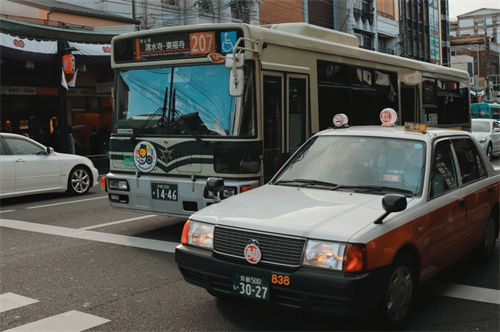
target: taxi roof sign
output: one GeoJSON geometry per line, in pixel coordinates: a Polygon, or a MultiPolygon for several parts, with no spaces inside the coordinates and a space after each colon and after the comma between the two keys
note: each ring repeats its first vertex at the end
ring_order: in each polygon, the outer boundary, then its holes
{"type": "Polygon", "coordinates": [[[427,131],[427,125],[422,123],[410,122],[405,122],[404,126],[404,130],[407,131],[412,131],[426,133],[427,131]]]}

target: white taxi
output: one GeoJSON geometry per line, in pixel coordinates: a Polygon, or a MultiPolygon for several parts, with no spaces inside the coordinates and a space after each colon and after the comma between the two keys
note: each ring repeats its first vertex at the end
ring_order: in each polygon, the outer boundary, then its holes
{"type": "MultiPolygon", "coordinates": [[[[385,328],[400,329],[408,318],[420,284],[473,250],[480,260],[486,261],[493,255],[499,231],[500,175],[493,169],[487,156],[470,133],[456,130],[431,129],[411,124],[404,127],[380,126],[349,127],[344,124],[338,129],[330,129],[314,135],[296,152],[268,184],[209,206],[192,215],[185,224],[180,245],[176,249],[176,262],[186,281],[205,288],[215,296],[236,296],[265,301],[284,306],[345,316],[359,316],[371,313],[385,328]]],[[[206,186],[218,196],[223,187],[222,179],[209,179],[206,186]]]]}

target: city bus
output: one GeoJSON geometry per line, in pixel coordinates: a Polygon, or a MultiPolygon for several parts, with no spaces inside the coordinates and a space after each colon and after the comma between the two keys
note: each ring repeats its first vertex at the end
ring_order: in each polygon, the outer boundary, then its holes
{"type": "Polygon", "coordinates": [[[113,126],[110,141],[110,170],[102,184],[107,190],[112,207],[121,210],[179,217],[185,217],[212,203],[214,199],[206,188],[206,179],[210,177],[224,178],[224,197],[235,195],[264,184],[270,179],[295,149],[314,133],[331,127],[334,114],[341,113],[348,117],[350,125],[380,124],[380,111],[389,108],[396,112],[399,125],[411,121],[434,126],[470,130],[470,105],[469,78],[466,72],[359,48],[357,38],[352,35],[303,23],[290,23],[265,26],[234,23],[223,23],[161,28],[119,35],[112,39],[112,65],[115,75],[113,94],[113,126]]]}

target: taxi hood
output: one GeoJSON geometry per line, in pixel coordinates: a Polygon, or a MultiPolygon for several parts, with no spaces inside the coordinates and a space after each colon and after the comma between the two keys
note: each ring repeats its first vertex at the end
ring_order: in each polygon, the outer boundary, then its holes
{"type": "Polygon", "coordinates": [[[284,234],[301,237],[347,241],[354,235],[366,227],[381,227],[373,223],[385,212],[381,203],[383,195],[379,195],[349,192],[275,185],[265,185],[260,187],[224,200],[219,203],[208,206],[191,216],[192,220],[202,221],[226,226],[284,234]]]}

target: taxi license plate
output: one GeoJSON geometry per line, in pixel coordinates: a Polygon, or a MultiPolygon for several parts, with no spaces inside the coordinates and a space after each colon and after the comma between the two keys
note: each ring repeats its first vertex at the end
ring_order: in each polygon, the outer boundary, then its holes
{"type": "Polygon", "coordinates": [[[173,184],[169,184],[151,183],[152,195],[152,199],[164,200],[169,201],[177,201],[178,199],[178,189],[177,185],[173,184]]]}
{"type": "Polygon", "coordinates": [[[253,298],[261,299],[265,300],[269,300],[269,279],[260,277],[244,275],[232,273],[232,293],[253,298]]]}

